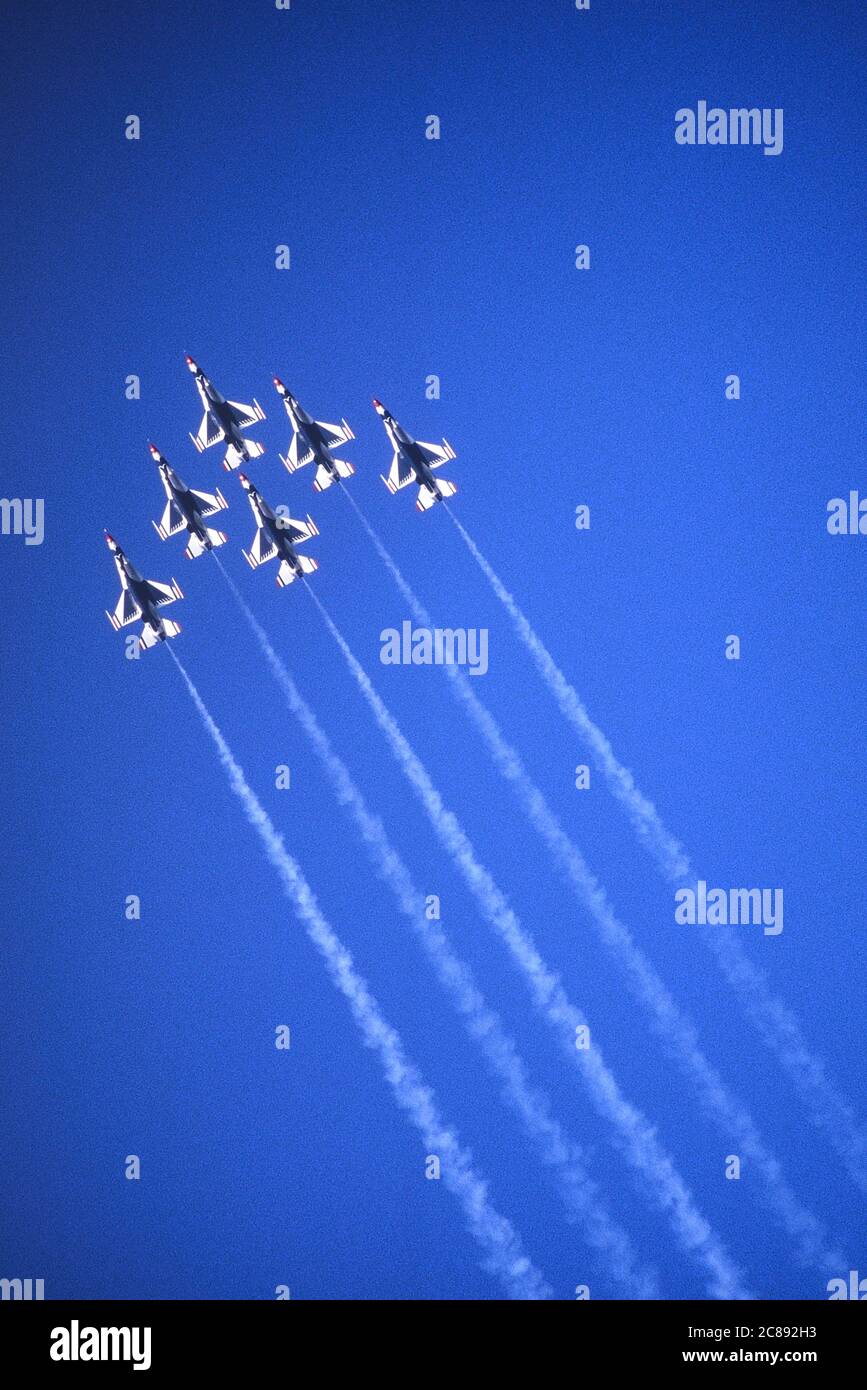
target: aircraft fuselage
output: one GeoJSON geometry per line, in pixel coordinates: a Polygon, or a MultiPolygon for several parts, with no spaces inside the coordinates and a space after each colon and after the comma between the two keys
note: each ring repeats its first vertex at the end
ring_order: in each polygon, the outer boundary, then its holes
{"type": "Polygon", "coordinates": [[[392,418],[388,423],[389,433],[391,434],[393,446],[412,468],[417,483],[428,488],[439,498],[439,492],[434,475],[418,443],[392,418]]]}
{"type": "Polygon", "coordinates": [[[198,505],[190,490],[180,492],[173,489],[173,497],[186,523],[188,531],[197,537],[207,549],[211,549],[211,542],[207,534],[207,529],[201,517],[198,505]]]}
{"type": "Polygon", "coordinates": [[[204,408],[221,430],[227,442],[233,445],[246,457],[245,443],[232,416],[228,403],[208,380],[202,376],[196,376],[196,383],[204,408]]]}
{"type": "Polygon", "coordinates": [[[333,457],[325,441],[325,437],[319,425],[295,402],[292,407],[293,424],[306,440],[315,457],[315,461],[322,464],[333,478],[338,479],[333,457]]]}
{"type": "Polygon", "coordinates": [[[116,555],[115,562],[122,589],[129,590],[135,599],[140,611],[141,620],[155,630],[160,641],[165,639],[165,633],[162,619],[153,606],[145,581],[126,556],[116,555]]]}

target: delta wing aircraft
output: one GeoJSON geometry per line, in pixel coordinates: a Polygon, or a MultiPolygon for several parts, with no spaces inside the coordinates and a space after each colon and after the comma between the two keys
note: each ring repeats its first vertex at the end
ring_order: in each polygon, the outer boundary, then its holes
{"type": "Polygon", "coordinates": [[[279,587],[284,587],[317,569],[319,563],[310,557],[297,555],[296,547],[320,533],[309,515],[305,521],[295,520],[284,514],[277,515],[264,500],[247,477],[241,473],[240,480],[246,491],[257,526],[257,530],[249,552],[242,552],[253,570],[279,555],[280,561],[276,582],[279,587]]]}
{"type": "Polygon", "coordinates": [[[175,638],[182,630],[178,623],[162,618],[157,610],[184,596],[174,579],[167,585],[143,579],[114,538],[106,532],[106,542],[113,556],[121,586],[121,594],[113,613],[106,611],[106,615],[115,631],[140,619],[144,624],[139,640],[142,647],[150,648],[170,637],[175,638]]]}
{"type": "Polygon", "coordinates": [[[418,485],[417,508],[422,511],[430,509],[436,502],[452,496],[458,491],[454,483],[434,478],[432,471],[456,456],[450,444],[444,439],[441,446],[414,440],[380,402],[374,398],[373,405],[383,422],[386,432],[395,452],[388,477],[380,476],[392,494],[415,481],[418,485]]]}
{"type": "Polygon", "coordinates": [[[241,463],[261,456],[265,450],[262,444],[244,437],[242,431],[265,419],[265,415],[256,399],[251,405],[225,400],[193,359],[187,355],[186,360],[190,371],[194,374],[197,389],[204,408],[204,414],[198,433],[189,436],[199,453],[223,440],[227,446],[223,461],[224,467],[230,471],[239,467],[241,463]]]}
{"type": "Polygon", "coordinates": [[[186,530],[189,534],[189,541],[184,551],[188,558],[194,558],[215,547],[225,544],[227,537],[224,532],[205,526],[205,519],[228,506],[219,489],[213,494],[193,490],[188,487],[154,446],[150,444],[150,452],[157,464],[167,499],[161,520],[152,524],[162,540],[186,530]]]}
{"type": "Polygon", "coordinates": [[[313,420],[278,377],[274,377],[274,384],[283,401],[285,409],[293,428],[293,437],[286,456],[278,455],[290,474],[312,462],[316,463],[313,487],[317,491],[323,491],[335,482],[353,475],[355,470],[351,463],[335,458],[332,451],[356,437],[344,419],[339,426],[313,420]]]}

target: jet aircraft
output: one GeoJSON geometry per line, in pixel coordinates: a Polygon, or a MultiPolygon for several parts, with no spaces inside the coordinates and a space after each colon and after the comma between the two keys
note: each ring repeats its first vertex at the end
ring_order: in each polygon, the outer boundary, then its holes
{"type": "Polygon", "coordinates": [[[188,558],[194,558],[215,547],[223,545],[228,540],[224,532],[205,526],[205,519],[228,506],[219,489],[213,494],[193,490],[187,486],[155,447],[151,444],[150,451],[158,466],[167,500],[160,522],[152,522],[162,540],[185,530],[189,533],[189,541],[184,551],[188,558]]]}
{"type": "Polygon", "coordinates": [[[190,371],[194,374],[197,389],[204,408],[204,415],[197,435],[189,434],[199,453],[223,440],[227,446],[223,461],[224,467],[229,471],[238,468],[241,464],[264,454],[264,445],[247,438],[241,433],[266,417],[256,399],[251,405],[225,400],[193,359],[187,355],[186,360],[190,371]]]}
{"type": "Polygon", "coordinates": [[[454,495],[458,490],[454,483],[433,477],[433,470],[457,456],[450,444],[444,439],[441,446],[414,440],[380,402],[374,398],[373,404],[383,423],[395,452],[388,477],[380,476],[392,494],[415,481],[418,485],[417,509],[427,511],[437,502],[454,495]]]}
{"type": "Polygon", "coordinates": [[[286,455],[279,455],[281,461],[290,473],[312,462],[316,463],[313,486],[316,491],[323,491],[335,482],[353,475],[355,470],[352,464],[334,457],[333,451],[354,438],[354,434],[344,419],[339,426],[313,420],[278,377],[274,377],[274,385],[282,399],[293,428],[293,437],[286,455]]]}
{"type": "Polygon", "coordinates": [[[257,530],[249,552],[242,552],[253,570],[275,557],[281,558],[275,583],[282,588],[318,569],[317,561],[307,556],[298,555],[296,547],[320,532],[308,515],[306,521],[294,520],[285,513],[277,514],[268,505],[245,475],[241,474],[239,479],[246,491],[257,526],[257,530]]]}
{"type": "Polygon", "coordinates": [[[170,637],[175,638],[182,629],[177,622],[162,618],[158,610],[184,596],[174,579],[167,585],[143,579],[114,538],[106,532],[106,542],[113,556],[121,586],[121,594],[113,613],[106,611],[106,615],[115,631],[140,619],[144,624],[139,639],[141,647],[150,648],[170,637]]]}

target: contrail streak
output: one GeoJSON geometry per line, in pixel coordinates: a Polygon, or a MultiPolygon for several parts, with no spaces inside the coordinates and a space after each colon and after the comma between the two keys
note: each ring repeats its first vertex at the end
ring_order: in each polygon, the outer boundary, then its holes
{"type": "MultiPolygon", "coordinates": [[[[823,1062],[811,1052],[797,1018],[771,988],[763,971],[752,963],[734,936],[700,927],[701,936],[769,1050],[776,1056],[800,1099],[860,1190],[867,1193],[867,1140],[850,1105],[826,1074],[823,1062]]],[[[576,691],[563,674],[511,594],[447,505],[446,511],[503,606],[565,718],[581,735],[612,794],[624,807],[640,840],[645,844],[666,880],[678,887],[695,888],[695,876],[685,849],[664,825],[655,805],[640,791],[631,772],[619,762],[608,739],[591,718],[576,691]]]]}
{"type": "Polygon", "coordinates": [[[602,1255],[612,1276],[636,1298],[659,1298],[655,1277],[638,1269],[630,1240],[606,1211],[598,1189],[585,1171],[583,1154],[551,1116],[548,1097],[532,1089],[522,1060],[496,1013],[489,1007],[475,983],[469,966],[455,954],[440,925],[424,917],[424,897],[415,885],[410,872],[390,840],[381,820],[369,809],[362,794],[256,618],[218,557],[214,555],[228,586],[253,633],[291,712],[298,719],[325,771],[339,804],[347,809],[370,856],[377,874],[388,885],[400,910],[412,927],[440,982],[473,1039],[482,1049],[492,1070],[502,1083],[504,1098],[520,1118],[544,1165],[556,1174],[561,1195],[570,1213],[581,1219],[589,1245],[602,1255]]]}
{"type": "MultiPolygon", "coordinates": [[[[746,1158],[762,1178],[766,1205],[773,1211],[804,1264],[813,1263],[826,1273],[842,1268],[843,1255],[827,1246],[827,1238],[817,1218],[803,1206],[785,1181],[779,1162],[766,1146],[749,1113],[727,1089],[721,1077],[702,1052],[696,1027],[682,1012],[625,925],[617,917],[597,879],[528,774],[520,755],[505,739],[492,715],[476,696],[468,678],[455,665],[445,666],[456,695],[479,731],[502,775],[512,784],[525,811],[605,945],[619,965],[633,994],[649,1011],[654,1028],[672,1058],[696,1088],[703,1108],[742,1159],[746,1158]]],[[[431,618],[353,499],[353,506],[420,626],[432,627],[431,618]]]]}
{"type": "Polygon", "coordinates": [[[530,989],[535,1005],[555,1032],[570,1061],[578,1067],[598,1111],[613,1125],[621,1152],[640,1177],[642,1194],[666,1212],[680,1245],[703,1264],[709,1276],[711,1297],[747,1298],[738,1273],[718,1237],[695,1206],[691,1193],[657,1140],[653,1126],[624,1098],[595,1045],[587,1050],[576,1045],[578,1033],[588,1027],[583,1015],[567,998],[557,977],[546,967],[533,942],[486,868],[478,861],[474,849],[456,816],[448,810],[426,771],[312,588],[304,584],[346,661],[398,763],[420,801],[438,838],[452,858],[489,923],[505,942],[530,989]]]}
{"type": "Polygon", "coordinates": [[[378,1054],[383,1071],[397,1102],[420,1134],[427,1151],[440,1156],[443,1181],[463,1207],[467,1226],[484,1253],[484,1267],[497,1276],[512,1299],[538,1300],[550,1297],[552,1291],[526,1255],[516,1230],[491,1206],[484,1181],[475,1173],[470,1156],[440,1117],[434,1095],[406,1055],[401,1038],[385,1020],[364,979],[355,970],[351,956],[323,916],[313,892],[252,789],[176,653],[169,649],[202,721],[213,742],[230,783],[261,843],[311,941],[324,959],[333,982],[347,1000],[366,1045],[378,1054]]]}

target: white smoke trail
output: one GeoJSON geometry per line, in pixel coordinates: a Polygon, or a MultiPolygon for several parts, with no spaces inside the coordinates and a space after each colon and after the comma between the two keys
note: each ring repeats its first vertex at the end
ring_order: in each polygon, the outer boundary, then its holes
{"type": "MultiPolygon", "coordinates": [[[[777,1058],[801,1100],[859,1188],[867,1193],[867,1140],[850,1105],[827,1076],[823,1062],[811,1052],[797,1018],[772,989],[763,971],[753,965],[734,936],[704,928],[701,935],[766,1045],[777,1058]]],[[[619,762],[608,739],[590,717],[576,691],[563,674],[514,599],[460,522],[446,506],[447,513],[505,609],[563,715],[581,735],[613,795],[624,807],[640,840],[645,844],[665,878],[675,886],[695,888],[695,875],[683,846],[666,828],[654,804],[640,791],[631,772],[619,762]]]]}
{"type": "Polygon", "coordinates": [[[561,1194],[569,1212],[582,1220],[588,1243],[604,1257],[611,1275],[635,1298],[650,1299],[659,1297],[655,1276],[638,1268],[630,1240],[606,1211],[598,1189],[585,1171],[582,1150],[570,1141],[551,1114],[547,1097],[532,1089],[522,1060],[496,1013],[489,1007],[475,983],[469,966],[455,954],[440,925],[424,917],[424,898],[378,817],[370,811],[347,767],[333,749],[329,739],[229,574],[214,555],[232,594],[251,629],[293,715],[299,720],[326,772],[338,802],[348,810],[379,874],[391,891],[402,914],[406,917],[470,1036],[478,1043],[502,1085],[504,1099],[518,1114],[545,1165],[555,1173],[561,1194]]]}
{"type": "Polygon", "coordinates": [[[539,1011],[554,1030],[570,1062],[578,1067],[598,1111],[612,1124],[620,1150],[641,1179],[641,1193],[666,1212],[680,1245],[704,1265],[709,1277],[711,1297],[740,1299],[750,1297],[719,1238],[696,1208],[691,1193],[657,1140],[654,1129],[640,1112],[626,1101],[595,1045],[587,1050],[576,1046],[577,1033],[588,1028],[582,1013],[568,1000],[557,977],[547,968],[534,943],[481,861],[455,815],[447,809],[428,774],[310,585],[304,583],[341,652],[406,778],[415,791],[439,839],[461,873],[487,921],[503,939],[519,967],[539,1011]]]}
{"type": "MultiPolygon", "coordinates": [[[[684,1015],[623,922],[615,914],[601,885],[529,776],[518,752],[505,740],[495,720],[476,695],[467,677],[456,666],[445,666],[457,696],[481,734],[500,772],[515,788],[521,804],[578,899],[587,910],[600,938],[619,964],[634,995],[649,1010],[655,1030],[669,1054],[695,1086],[704,1110],[723,1132],[727,1143],[759,1173],[764,1183],[764,1200],[783,1226],[802,1262],[815,1264],[826,1274],[845,1266],[842,1253],[828,1248],[826,1235],[816,1217],[802,1205],[785,1180],[779,1162],[767,1148],[749,1113],[728,1091],[721,1077],[703,1054],[694,1024],[684,1015]]],[[[418,623],[430,629],[433,621],[383,544],[352,498],[356,512],[418,623]]]]}
{"type": "Polygon", "coordinates": [[[384,1018],[364,979],[356,972],[352,958],[322,914],[312,890],[252,789],[176,653],[168,647],[203,723],[214,744],[232,788],[239,800],[311,941],[323,957],[333,982],[348,1002],[366,1045],[378,1054],[383,1071],[398,1104],[417,1129],[428,1152],[439,1154],[443,1181],[462,1206],[469,1230],[483,1251],[485,1267],[499,1278],[511,1299],[538,1300],[551,1297],[551,1289],[523,1251],[520,1238],[510,1223],[491,1206],[485,1185],[472,1166],[471,1157],[439,1115],[435,1097],[405,1053],[401,1039],[384,1018]]]}

